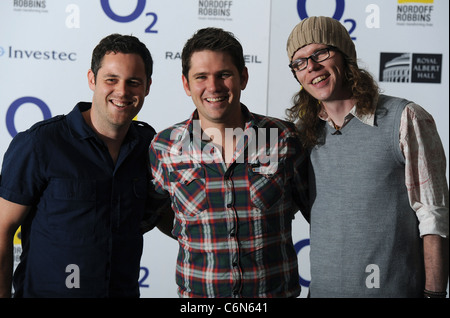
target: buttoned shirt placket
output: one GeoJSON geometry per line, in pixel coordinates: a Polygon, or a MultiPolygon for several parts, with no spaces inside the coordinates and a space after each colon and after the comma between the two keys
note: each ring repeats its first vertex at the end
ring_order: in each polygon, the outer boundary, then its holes
{"type": "MultiPolygon", "coordinates": [[[[240,295],[242,280],[242,270],[240,266],[240,261],[239,257],[240,253],[240,249],[238,237],[238,215],[234,204],[235,202],[235,190],[232,175],[237,164],[235,160],[229,165],[224,162],[221,152],[217,146],[212,145],[211,152],[201,152],[201,158],[202,162],[212,162],[208,167],[214,169],[216,173],[223,175],[224,193],[224,210],[226,214],[227,222],[229,259],[230,263],[229,266],[231,270],[233,280],[232,297],[238,298],[240,295]]],[[[197,148],[197,151],[192,152],[197,154],[197,160],[199,157],[197,148]]],[[[204,149],[205,143],[203,142],[201,149],[204,149]]],[[[212,142],[208,144],[211,146],[212,142]]]]}

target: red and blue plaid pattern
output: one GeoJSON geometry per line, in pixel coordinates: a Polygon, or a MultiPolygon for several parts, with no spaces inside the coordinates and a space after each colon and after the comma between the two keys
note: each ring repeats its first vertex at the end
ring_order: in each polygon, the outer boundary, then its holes
{"type": "Polygon", "coordinates": [[[219,150],[200,138],[196,111],[190,118],[159,133],[152,142],[150,149],[150,158],[155,187],[158,192],[170,194],[175,215],[173,233],[180,245],[176,269],[176,280],[180,297],[296,297],[300,291],[297,258],[291,235],[291,223],[300,206],[304,179],[299,176],[305,173],[305,153],[300,147],[294,125],[280,120],[251,113],[242,105],[247,120],[244,132],[248,138],[237,149],[233,163],[225,165],[219,150]],[[255,138],[265,138],[265,142],[257,143],[258,147],[250,147],[251,142],[255,142],[255,138]],[[267,158],[276,158],[277,162],[270,162],[267,158]],[[268,157],[263,161],[263,153],[268,157]]]}

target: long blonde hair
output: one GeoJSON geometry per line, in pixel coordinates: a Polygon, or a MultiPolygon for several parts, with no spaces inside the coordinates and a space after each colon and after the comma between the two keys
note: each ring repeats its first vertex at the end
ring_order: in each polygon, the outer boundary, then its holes
{"type": "MultiPolygon", "coordinates": [[[[296,124],[301,136],[302,144],[307,148],[311,148],[319,143],[319,137],[322,129],[321,121],[318,116],[321,109],[320,101],[311,96],[305,89],[301,89],[293,98],[294,106],[286,110],[287,119],[296,124]]],[[[351,98],[356,101],[356,110],[359,115],[365,115],[374,112],[379,93],[379,88],[375,80],[369,72],[358,67],[357,63],[342,54],[345,63],[344,86],[349,87],[351,94],[351,98]]]]}

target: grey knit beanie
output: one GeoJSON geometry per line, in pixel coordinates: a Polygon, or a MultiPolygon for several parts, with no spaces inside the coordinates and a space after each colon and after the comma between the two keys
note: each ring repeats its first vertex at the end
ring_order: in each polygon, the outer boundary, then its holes
{"type": "Polygon", "coordinates": [[[318,44],[323,44],[335,47],[339,49],[343,53],[356,62],[356,53],[355,46],[347,30],[340,22],[333,18],[320,16],[321,17],[316,17],[312,16],[303,20],[295,26],[290,35],[287,42],[287,52],[289,60],[291,60],[296,51],[305,46],[313,43],[318,44]]]}

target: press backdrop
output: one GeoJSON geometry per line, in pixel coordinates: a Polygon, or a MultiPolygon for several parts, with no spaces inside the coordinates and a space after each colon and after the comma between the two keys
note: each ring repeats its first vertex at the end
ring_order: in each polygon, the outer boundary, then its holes
{"type": "MultiPolygon", "coordinates": [[[[293,27],[307,16],[320,15],[329,16],[341,21],[348,29],[357,48],[359,64],[374,75],[385,93],[410,99],[421,105],[434,116],[448,159],[449,129],[449,0],[233,0],[0,0],[0,163],[13,136],[36,122],[56,115],[70,112],[78,101],[91,101],[92,95],[87,83],[87,73],[93,48],[104,36],[115,32],[135,35],[149,47],[154,59],[153,85],[138,118],[151,124],[157,131],[187,118],[195,108],[183,90],[181,78],[181,53],[184,43],[198,29],[209,26],[220,27],[233,32],[242,43],[250,76],[249,83],[242,96],[242,101],[254,112],[285,118],[285,108],[291,107],[291,99],[299,87],[287,66],[286,40],[293,27]]],[[[176,297],[175,266],[178,244],[156,230],[146,233],[140,280],[142,297],[176,297]]],[[[299,213],[294,222],[293,234],[299,261],[299,278],[303,288],[301,298],[307,294],[309,283],[309,229],[299,213]]],[[[15,239],[16,256],[20,253],[20,236],[15,239]]]]}

